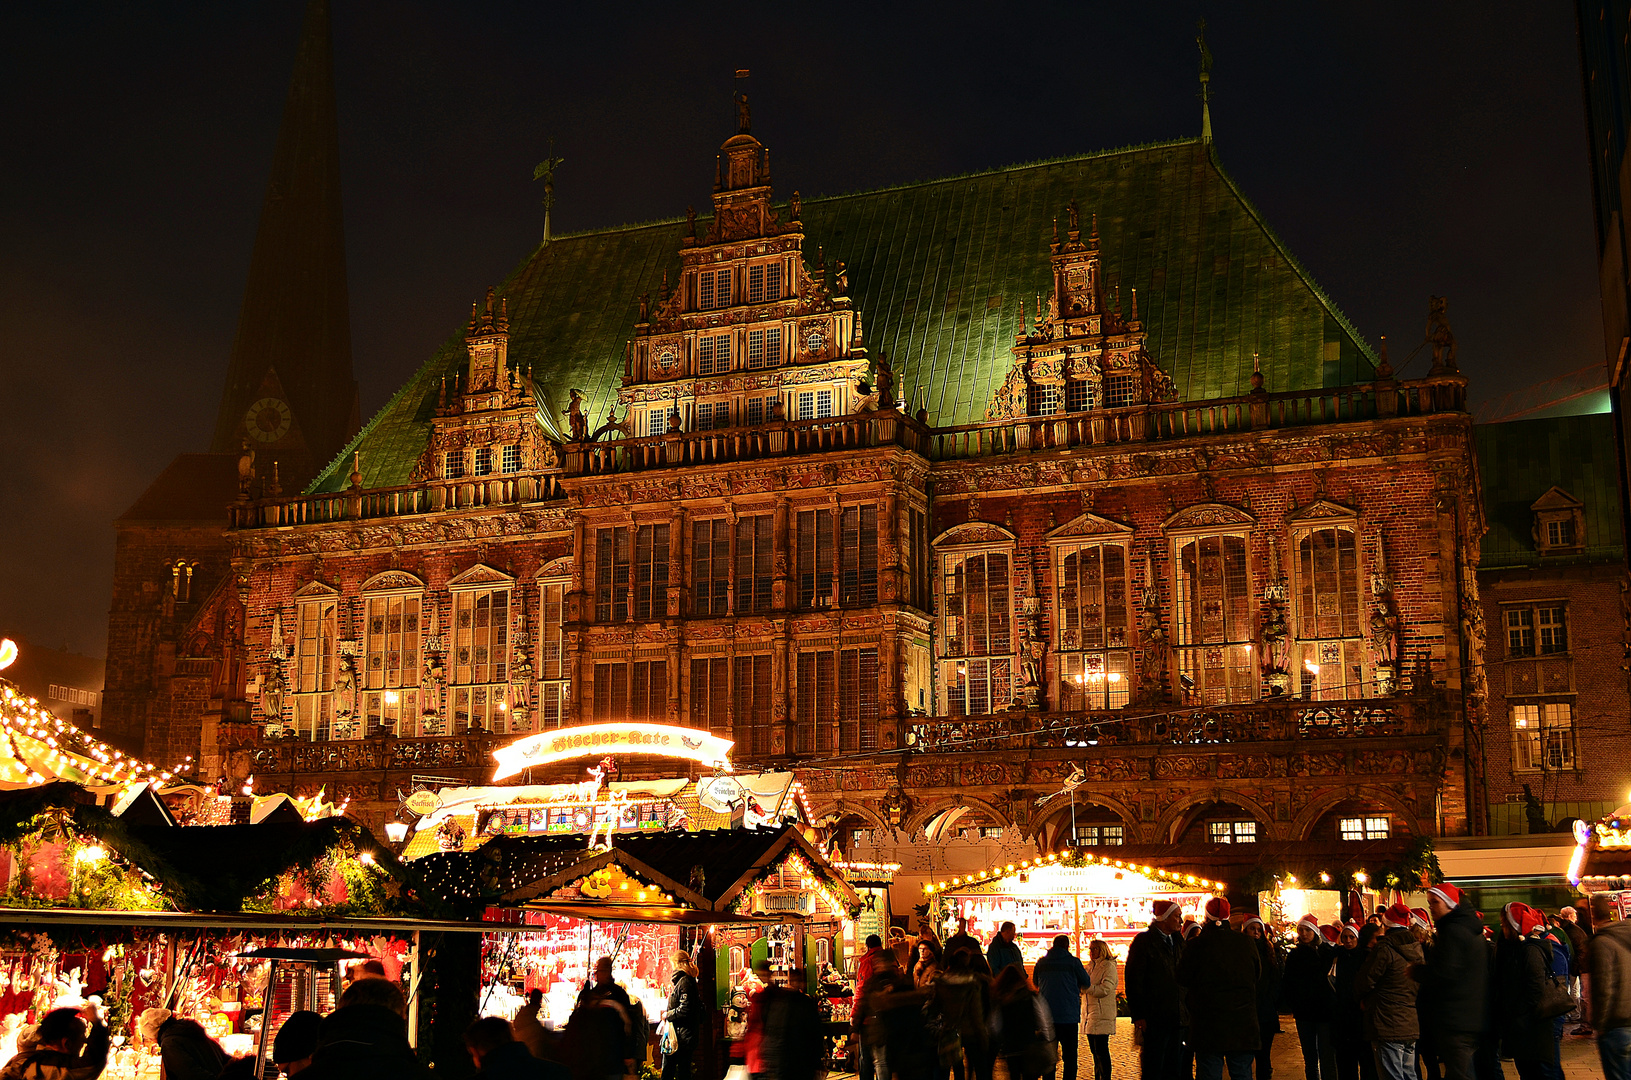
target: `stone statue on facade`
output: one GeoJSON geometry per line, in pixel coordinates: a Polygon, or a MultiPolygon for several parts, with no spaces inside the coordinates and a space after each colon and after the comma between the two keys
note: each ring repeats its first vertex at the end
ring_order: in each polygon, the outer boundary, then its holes
{"type": "Polygon", "coordinates": [[[1447,298],[1431,295],[1426,340],[1431,346],[1432,364],[1430,375],[1454,374],[1458,372],[1456,341],[1447,321],[1447,298]]]}
{"type": "Polygon", "coordinates": [[[568,419],[571,439],[575,442],[587,441],[588,436],[587,425],[588,420],[584,412],[582,392],[577,389],[570,389],[570,404],[562,413],[568,419]]]}
{"type": "Polygon", "coordinates": [[[1153,562],[1146,553],[1144,583],[1140,591],[1139,614],[1140,646],[1138,700],[1140,704],[1153,705],[1167,704],[1169,698],[1168,683],[1171,652],[1170,641],[1162,625],[1159,591],[1154,578],[1153,562]]]}
{"type": "Polygon", "coordinates": [[[1271,572],[1269,582],[1264,586],[1263,599],[1264,603],[1261,636],[1261,651],[1262,673],[1272,696],[1284,696],[1290,692],[1292,683],[1289,667],[1290,630],[1286,611],[1287,581],[1279,571],[1278,548],[1271,540],[1270,551],[1271,572]]]}
{"type": "Polygon", "coordinates": [[[1402,680],[1399,663],[1401,622],[1393,592],[1393,583],[1387,574],[1384,543],[1378,538],[1376,563],[1370,578],[1370,588],[1372,596],[1369,626],[1378,695],[1388,696],[1398,692],[1402,680]]]}
{"type": "Polygon", "coordinates": [[[239,496],[240,500],[247,500],[250,494],[250,490],[256,476],[255,466],[256,452],[251,446],[246,436],[242,441],[241,449],[237,462],[239,496]]]}

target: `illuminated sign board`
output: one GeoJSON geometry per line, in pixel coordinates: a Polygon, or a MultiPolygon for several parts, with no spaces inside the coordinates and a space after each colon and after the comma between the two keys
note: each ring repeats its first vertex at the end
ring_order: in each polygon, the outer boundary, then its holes
{"type": "Polygon", "coordinates": [[[645,723],[607,723],[551,730],[522,738],[492,752],[498,764],[492,781],[501,781],[532,767],[571,760],[609,756],[644,755],[686,759],[711,767],[729,769],[729,753],[734,742],[697,729],[645,723]]]}

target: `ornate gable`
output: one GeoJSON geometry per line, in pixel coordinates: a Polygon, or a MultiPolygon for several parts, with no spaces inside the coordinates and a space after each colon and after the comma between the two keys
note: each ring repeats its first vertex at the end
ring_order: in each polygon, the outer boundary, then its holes
{"type": "Polygon", "coordinates": [[[571,577],[574,561],[571,555],[553,560],[541,567],[534,577],[538,579],[559,578],[571,577]]]}
{"type": "Polygon", "coordinates": [[[1061,525],[1046,534],[1046,538],[1050,541],[1071,539],[1081,537],[1097,537],[1101,536],[1124,537],[1131,536],[1134,531],[1132,527],[1090,512],[1085,512],[1076,518],[1061,525]]]}
{"type": "Polygon", "coordinates": [[[360,591],[365,592],[400,591],[421,590],[425,587],[423,581],[414,575],[400,570],[388,570],[372,576],[362,583],[360,591]]]}
{"type": "Polygon", "coordinates": [[[1583,502],[1577,499],[1559,487],[1553,486],[1531,505],[1531,510],[1536,512],[1572,510],[1583,507],[1583,502]]]}
{"type": "Polygon", "coordinates": [[[1287,514],[1286,520],[1288,524],[1313,522],[1330,519],[1356,519],[1359,515],[1358,510],[1323,498],[1319,498],[1287,514]]]}
{"type": "Polygon", "coordinates": [[[1175,513],[1163,522],[1163,529],[1169,532],[1228,527],[1251,527],[1257,520],[1250,514],[1235,506],[1222,503],[1205,503],[1185,508],[1175,513]]]}
{"type": "Polygon", "coordinates": [[[511,576],[486,564],[478,563],[447,582],[449,588],[490,586],[513,584],[515,579],[511,576]]]}
{"type": "Polygon", "coordinates": [[[944,531],[931,542],[934,547],[967,546],[1017,543],[1016,535],[1004,527],[985,522],[974,521],[956,525],[944,531]]]}
{"type": "Polygon", "coordinates": [[[328,597],[336,597],[340,595],[338,590],[318,580],[313,580],[300,588],[293,595],[296,600],[313,599],[328,597]]]}

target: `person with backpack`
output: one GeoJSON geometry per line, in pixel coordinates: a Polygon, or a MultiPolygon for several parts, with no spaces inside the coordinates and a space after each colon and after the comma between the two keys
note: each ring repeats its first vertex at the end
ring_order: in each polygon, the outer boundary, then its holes
{"type": "Polygon", "coordinates": [[[1286,957],[1282,981],[1282,992],[1295,1021],[1305,1068],[1305,1080],[1337,1080],[1335,1037],[1333,1021],[1335,995],[1330,976],[1336,953],[1335,948],[1325,941],[1316,917],[1310,913],[1297,922],[1297,943],[1286,957]]]}

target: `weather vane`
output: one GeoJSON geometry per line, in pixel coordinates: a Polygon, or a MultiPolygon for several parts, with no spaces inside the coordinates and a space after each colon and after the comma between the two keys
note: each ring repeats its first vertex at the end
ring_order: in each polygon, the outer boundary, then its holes
{"type": "Polygon", "coordinates": [[[543,230],[543,241],[547,244],[551,238],[551,214],[554,204],[554,171],[564,163],[564,158],[556,157],[553,152],[553,139],[549,143],[549,157],[536,165],[532,180],[544,179],[544,194],[543,203],[545,212],[543,230]]]}

